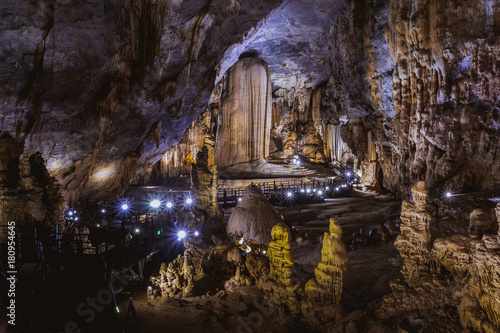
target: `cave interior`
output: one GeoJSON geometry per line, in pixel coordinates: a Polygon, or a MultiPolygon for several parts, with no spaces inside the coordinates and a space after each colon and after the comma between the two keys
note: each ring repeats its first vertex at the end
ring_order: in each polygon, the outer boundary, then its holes
{"type": "Polygon", "coordinates": [[[399,332],[500,332],[500,0],[123,0],[49,1],[1,0],[0,7],[0,332],[399,332]]]}

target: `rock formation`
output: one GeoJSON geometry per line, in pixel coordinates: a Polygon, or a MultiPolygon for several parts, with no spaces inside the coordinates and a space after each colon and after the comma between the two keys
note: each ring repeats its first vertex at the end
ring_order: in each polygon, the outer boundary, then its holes
{"type": "Polygon", "coordinates": [[[255,57],[244,57],[239,60],[228,70],[227,77],[221,99],[220,128],[218,134],[216,159],[218,164],[222,168],[233,165],[257,160],[269,156],[271,120],[271,86],[269,69],[264,61],[255,57]]]}
{"type": "MultiPolygon", "coordinates": [[[[380,311],[389,316],[412,310],[431,315],[453,307],[458,310],[463,326],[479,331],[498,331],[498,235],[491,234],[499,225],[488,220],[488,208],[476,207],[465,212],[469,216],[450,216],[443,227],[426,204],[427,191],[420,181],[425,179],[431,199],[447,187],[463,194],[497,189],[500,182],[500,23],[500,7],[495,0],[337,0],[177,1],[163,0],[87,1],[83,2],[6,0],[0,2],[0,195],[0,224],[16,219],[19,225],[53,225],[63,221],[64,208],[81,200],[121,195],[131,183],[142,184],[188,174],[193,163],[193,186],[204,208],[215,214],[216,160],[224,167],[267,157],[271,148],[277,157],[298,154],[313,160],[325,161],[325,157],[361,168],[365,186],[382,186],[400,198],[415,200],[403,202],[401,234],[395,243],[404,260],[404,281],[396,282],[380,311]],[[453,226],[441,235],[440,231],[447,224],[453,226]],[[208,162],[205,166],[205,146],[208,151],[208,162]]],[[[297,282],[275,290],[274,298],[296,311],[303,290],[297,282]]],[[[271,240],[270,226],[282,221],[275,219],[253,231],[239,228],[264,243],[271,240]]],[[[224,278],[234,273],[225,253],[216,258],[226,262],[217,269],[224,278]]],[[[436,207],[440,214],[454,211],[454,207],[436,207]]],[[[264,271],[265,263],[250,271],[252,276],[264,271]]]]}
{"type": "Polygon", "coordinates": [[[192,295],[194,285],[193,280],[195,274],[195,270],[191,262],[189,253],[187,251],[183,256],[179,255],[176,259],[168,264],[162,263],[157,277],[151,277],[151,282],[161,290],[162,296],[171,297],[187,297],[192,295]]]}
{"type": "Polygon", "coordinates": [[[492,223],[490,216],[484,211],[480,209],[474,209],[470,214],[470,219],[469,226],[468,230],[469,234],[475,234],[481,236],[486,233],[491,229],[492,223]]]}
{"type": "Polygon", "coordinates": [[[251,185],[247,187],[240,202],[238,202],[236,207],[232,213],[227,224],[226,229],[227,234],[234,238],[241,237],[246,240],[253,240],[261,244],[268,245],[272,239],[271,232],[275,224],[283,222],[283,218],[268,201],[259,188],[251,185]]]}
{"type": "MultiPolygon", "coordinates": [[[[475,331],[494,332],[500,330],[500,282],[498,278],[500,275],[500,260],[499,256],[500,250],[500,230],[498,235],[484,235],[474,250],[472,260],[472,264],[469,269],[472,276],[471,283],[471,288],[483,312],[478,310],[478,308],[468,309],[462,315],[462,321],[465,327],[470,325],[475,331]],[[488,316],[486,320],[484,313],[488,316]]],[[[497,213],[499,208],[500,204],[497,207],[497,213]]]]}
{"type": "Polygon", "coordinates": [[[275,281],[284,285],[290,285],[292,276],[293,259],[291,253],[291,248],[290,244],[291,240],[291,232],[287,225],[283,223],[277,223],[272,229],[272,241],[269,243],[267,255],[270,261],[270,270],[269,277],[275,281]]]}
{"type": "Polygon", "coordinates": [[[293,276],[293,272],[292,268],[294,263],[291,251],[291,232],[287,225],[283,223],[277,223],[272,230],[272,240],[269,244],[267,255],[270,262],[270,269],[268,279],[264,285],[263,288],[266,293],[266,297],[274,307],[283,311],[290,311],[295,314],[300,313],[301,309],[301,299],[304,295],[303,290],[303,285],[299,284],[293,276]]]}
{"type": "Polygon", "coordinates": [[[428,272],[430,263],[431,237],[429,226],[432,220],[432,216],[426,211],[427,190],[424,182],[418,182],[412,188],[413,198],[414,202],[403,201],[401,213],[401,234],[396,238],[395,245],[404,260],[404,266],[402,272],[407,283],[412,286],[419,282],[421,276],[428,272]]]}
{"type": "Polygon", "coordinates": [[[457,309],[461,325],[465,328],[470,328],[477,332],[497,332],[500,327],[500,298],[498,281],[499,268],[498,255],[500,248],[500,237],[489,233],[491,222],[485,212],[477,209],[470,212],[472,233],[466,234],[455,234],[430,241],[429,224],[433,219],[425,209],[426,190],[423,182],[418,182],[412,189],[415,203],[403,202],[401,217],[401,234],[395,243],[404,260],[403,274],[406,281],[395,281],[391,282],[392,294],[385,296],[382,304],[374,303],[375,311],[380,318],[386,318],[403,315],[405,313],[426,313],[426,316],[431,316],[453,306],[457,309]]]}
{"type": "Polygon", "coordinates": [[[341,239],[342,235],[342,229],[336,218],[331,218],[330,223],[329,232],[325,232],[323,239],[323,246],[321,251],[322,259],[315,270],[315,277],[307,282],[305,287],[305,291],[309,298],[312,302],[340,304],[343,283],[349,259],[346,248],[341,239]]]}
{"type": "Polygon", "coordinates": [[[32,155],[38,151],[47,162],[47,169],[60,183],[67,200],[77,201],[79,196],[108,195],[116,189],[123,192],[131,179],[140,180],[179,140],[191,122],[211,104],[219,102],[220,90],[218,84],[240,55],[254,48],[269,67],[273,89],[275,135],[281,142],[284,155],[300,151],[312,159],[320,152],[332,156],[331,149],[320,149],[331,137],[320,127],[339,126],[342,140],[361,162],[368,154],[368,131],[377,146],[384,187],[408,196],[411,185],[425,176],[430,187],[447,181],[454,185],[487,189],[498,181],[500,162],[496,154],[499,133],[494,120],[498,116],[497,43],[497,11],[490,1],[457,2],[394,0],[390,1],[344,0],[329,4],[316,0],[310,5],[300,1],[264,1],[260,7],[245,3],[223,4],[215,0],[203,7],[196,1],[120,2],[107,6],[82,4],[76,7],[63,3],[37,5],[27,2],[5,1],[0,9],[6,15],[1,28],[9,38],[1,40],[3,88],[0,97],[5,108],[1,118],[1,133],[7,133],[32,155]],[[367,130],[361,135],[351,130],[357,121],[367,130]],[[468,15],[473,9],[478,15],[468,15]],[[294,29],[300,23],[300,32],[294,29]]]}
{"type": "Polygon", "coordinates": [[[196,154],[196,164],[192,164],[191,177],[191,186],[192,194],[196,199],[194,204],[196,209],[196,215],[198,222],[198,227],[200,228],[207,222],[214,224],[223,220],[223,212],[219,205],[218,200],[217,175],[217,166],[213,165],[211,173],[208,165],[209,155],[209,150],[205,145],[201,151],[196,154]]]}

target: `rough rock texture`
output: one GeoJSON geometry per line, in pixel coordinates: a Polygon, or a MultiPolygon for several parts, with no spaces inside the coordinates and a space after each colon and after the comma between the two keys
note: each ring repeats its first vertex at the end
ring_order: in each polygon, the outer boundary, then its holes
{"type": "Polygon", "coordinates": [[[493,188],[498,182],[500,164],[498,158],[499,118],[498,99],[499,86],[497,61],[500,9],[490,1],[411,1],[401,0],[368,2],[362,1],[351,1],[332,31],[336,47],[332,52],[333,72],[327,87],[325,107],[329,107],[331,116],[344,122],[347,130],[342,137],[360,159],[367,153],[368,132],[372,131],[383,173],[383,184],[386,188],[403,192],[408,197],[411,184],[424,178],[433,191],[437,185],[465,191],[493,188]],[[357,137],[352,130],[352,120],[359,116],[365,130],[363,135],[357,137]]]}
{"type": "Polygon", "coordinates": [[[291,254],[291,232],[287,225],[283,223],[279,223],[273,226],[271,235],[273,240],[269,243],[267,255],[270,261],[270,270],[269,277],[278,283],[289,285],[291,282],[292,274],[293,258],[291,254]]]}
{"type": "MultiPolygon", "coordinates": [[[[393,292],[385,297],[381,303],[376,302],[372,305],[376,315],[383,319],[412,314],[420,317],[425,326],[433,316],[441,316],[452,307],[456,308],[463,328],[470,328],[477,332],[498,332],[500,325],[500,301],[498,280],[499,268],[498,256],[500,248],[499,235],[487,234],[489,229],[484,229],[486,233],[454,234],[429,241],[429,221],[436,221],[425,209],[425,188],[422,181],[412,188],[415,200],[415,205],[403,202],[401,221],[402,234],[397,238],[396,245],[405,261],[403,271],[405,281],[392,281],[391,286],[393,292]],[[424,222],[419,232],[409,228],[409,223],[413,225],[419,221],[424,222]]],[[[488,214],[474,209],[470,214],[470,224],[474,226],[492,225],[488,214]],[[479,216],[482,223],[476,223],[479,216]]],[[[497,213],[500,206],[496,206],[497,213]]]]}
{"type": "Polygon", "coordinates": [[[490,230],[492,226],[492,222],[490,216],[483,210],[479,209],[475,209],[470,213],[469,224],[469,228],[468,230],[469,234],[473,234],[482,235],[486,233],[490,230]]]}
{"type": "Polygon", "coordinates": [[[226,232],[233,237],[241,237],[246,240],[251,239],[261,244],[267,245],[272,240],[271,236],[271,232],[275,224],[283,222],[283,218],[268,201],[258,186],[249,186],[246,189],[241,201],[237,205],[230,217],[226,227],[226,232]]]}
{"type": "Polygon", "coordinates": [[[0,98],[3,111],[0,117],[0,133],[9,133],[19,143],[29,148],[29,154],[39,151],[47,162],[47,169],[61,184],[67,199],[77,200],[79,196],[104,196],[126,187],[134,175],[147,169],[178,141],[187,127],[206,106],[213,88],[217,64],[227,47],[235,43],[278,5],[280,1],[242,2],[223,3],[219,1],[127,1],[109,0],[74,4],[66,1],[42,2],[3,1],[0,8],[3,17],[0,29],[1,89],[0,98]]]}
{"type": "Polygon", "coordinates": [[[420,277],[428,272],[430,264],[431,236],[429,226],[432,220],[430,213],[426,211],[427,191],[424,182],[418,182],[412,189],[414,203],[403,201],[401,212],[401,223],[400,227],[401,233],[395,241],[395,245],[404,260],[404,266],[402,272],[407,283],[411,286],[413,286],[420,281],[420,277]]]}
{"type": "MultiPolygon", "coordinates": [[[[411,184],[424,178],[434,192],[436,185],[468,190],[493,188],[499,180],[498,135],[498,59],[499,8],[489,0],[460,1],[456,2],[395,0],[387,1],[350,0],[305,2],[297,0],[257,2],[186,1],[120,1],[90,2],[74,5],[62,0],[51,3],[3,1],[0,9],[3,14],[0,40],[2,75],[0,131],[11,135],[31,155],[38,150],[47,162],[47,170],[61,183],[66,199],[77,200],[80,195],[107,195],[124,189],[134,176],[140,177],[178,141],[187,127],[206,107],[211,95],[217,101],[221,90],[212,95],[215,86],[243,52],[252,50],[269,65],[274,102],[288,106],[312,105],[312,122],[301,123],[298,129],[289,130],[287,121],[277,127],[286,154],[305,136],[302,153],[316,159],[332,150],[321,151],[321,142],[331,141],[323,127],[340,125],[342,138],[360,161],[365,160],[369,147],[369,132],[376,146],[384,187],[409,197],[411,184]],[[361,135],[352,129],[360,124],[363,130],[361,135]]],[[[296,119],[305,119],[303,111],[296,119]]]]}
{"type": "Polygon", "coordinates": [[[329,232],[325,232],[323,239],[323,246],[321,252],[322,258],[314,272],[316,277],[310,280],[306,283],[305,290],[310,300],[314,302],[339,304],[341,298],[343,282],[347,270],[347,266],[349,259],[346,247],[341,239],[342,235],[342,229],[336,218],[331,218],[330,223],[329,232]]]}
{"type": "Polygon", "coordinates": [[[195,274],[195,270],[191,262],[189,253],[187,251],[183,256],[179,255],[175,260],[166,265],[166,263],[162,263],[158,277],[151,277],[151,282],[161,289],[162,296],[171,297],[178,296],[187,297],[191,295],[194,287],[193,279],[195,274]]]}
{"type": "Polygon", "coordinates": [[[300,313],[301,309],[301,299],[304,294],[303,287],[297,277],[293,275],[293,269],[294,261],[291,252],[291,232],[287,225],[283,223],[277,223],[272,230],[272,240],[269,244],[267,255],[270,262],[270,270],[268,278],[263,287],[266,294],[266,298],[274,307],[283,311],[290,311],[294,314],[300,313]]]}
{"type": "Polygon", "coordinates": [[[216,133],[218,113],[218,103],[214,103],[207,107],[187,129],[177,144],[163,155],[161,159],[149,168],[141,175],[137,174],[133,181],[135,184],[143,184],[152,183],[166,185],[176,182],[183,181],[187,182],[189,178],[191,170],[191,165],[196,162],[196,156],[205,146],[208,151],[208,157],[207,166],[209,171],[215,174],[217,173],[217,167],[215,160],[216,133]]]}
{"type": "Polygon", "coordinates": [[[316,90],[303,88],[298,88],[288,89],[282,88],[276,89],[273,93],[272,141],[274,145],[273,155],[280,157],[290,157],[296,155],[300,155],[308,159],[318,161],[324,161],[329,152],[325,152],[330,148],[324,146],[323,139],[324,124],[321,120],[321,116],[318,99],[324,89],[320,87],[316,90]]]}
{"type": "Polygon", "coordinates": [[[39,153],[29,155],[26,150],[21,151],[20,146],[9,134],[4,134],[0,139],[0,226],[0,237],[1,241],[6,235],[8,222],[15,221],[17,226],[21,228],[36,225],[52,226],[64,223],[64,214],[67,207],[63,197],[61,187],[55,178],[51,177],[45,166],[45,162],[39,153]]]}
{"type": "MultiPolygon", "coordinates": [[[[192,194],[196,199],[194,204],[197,211],[198,219],[202,220],[200,224],[202,225],[206,222],[213,224],[222,221],[224,215],[218,201],[217,174],[217,165],[212,166],[213,173],[210,169],[208,164],[210,159],[209,150],[205,145],[196,155],[196,164],[192,164],[191,179],[191,188],[192,194]]],[[[212,150],[212,161],[213,159],[213,148],[212,150]]]]}
{"type": "Polygon", "coordinates": [[[474,293],[480,305],[481,309],[483,309],[492,325],[485,320],[480,311],[471,312],[472,315],[465,313],[469,318],[471,326],[476,330],[492,331],[500,329],[500,286],[498,278],[500,275],[500,263],[499,259],[500,249],[500,234],[498,235],[488,235],[483,237],[481,241],[476,246],[471,269],[472,279],[472,286],[474,286],[474,293]]]}

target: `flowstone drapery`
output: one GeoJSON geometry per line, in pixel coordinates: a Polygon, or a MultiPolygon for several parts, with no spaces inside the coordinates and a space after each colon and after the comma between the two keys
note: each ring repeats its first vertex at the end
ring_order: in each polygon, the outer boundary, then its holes
{"type": "Polygon", "coordinates": [[[239,59],[228,71],[226,86],[222,95],[221,110],[222,121],[217,138],[216,158],[218,166],[222,168],[233,165],[257,160],[269,156],[269,151],[271,116],[271,87],[269,70],[266,63],[261,59],[253,57],[239,59]]]}

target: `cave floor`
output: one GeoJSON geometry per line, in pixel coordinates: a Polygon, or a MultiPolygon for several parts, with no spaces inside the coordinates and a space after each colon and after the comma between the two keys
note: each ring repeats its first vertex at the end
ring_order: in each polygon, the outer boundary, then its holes
{"type": "MultiPolygon", "coordinates": [[[[311,332],[311,328],[306,326],[299,319],[288,316],[283,317],[266,307],[262,291],[254,287],[235,287],[230,290],[214,291],[206,295],[181,299],[166,299],[147,300],[145,291],[138,291],[131,294],[134,306],[141,320],[137,324],[129,318],[127,322],[130,332],[163,332],[167,327],[169,332],[311,332]]],[[[400,202],[394,201],[389,197],[368,195],[358,191],[353,191],[352,196],[347,198],[329,199],[322,203],[307,204],[276,208],[283,214],[286,222],[292,225],[294,237],[292,244],[293,253],[296,264],[296,272],[304,279],[310,278],[321,257],[321,236],[328,228],[330,217],[337,217],[344,230],[343,240],[348,245],[353,243],[353,233],[359,233],[360,229],[368,230],[381,225],[388,219],[397,217],[400,213],[400,202]]],[[[399,277],[402,262],[392,240],[385,243],[371,244],[367,246],[348,246],[350,260],[342,298],[342,304],[346,314],[356,310],[365,310],[370,301],[380,298],[389,291],[389,281],[399,277]]],[[[129,298],[124,298],[120,303],[122,321],[125,321],[129,298]]],[[[234,208],[225,208],[226,221],[234,208]]]]}

